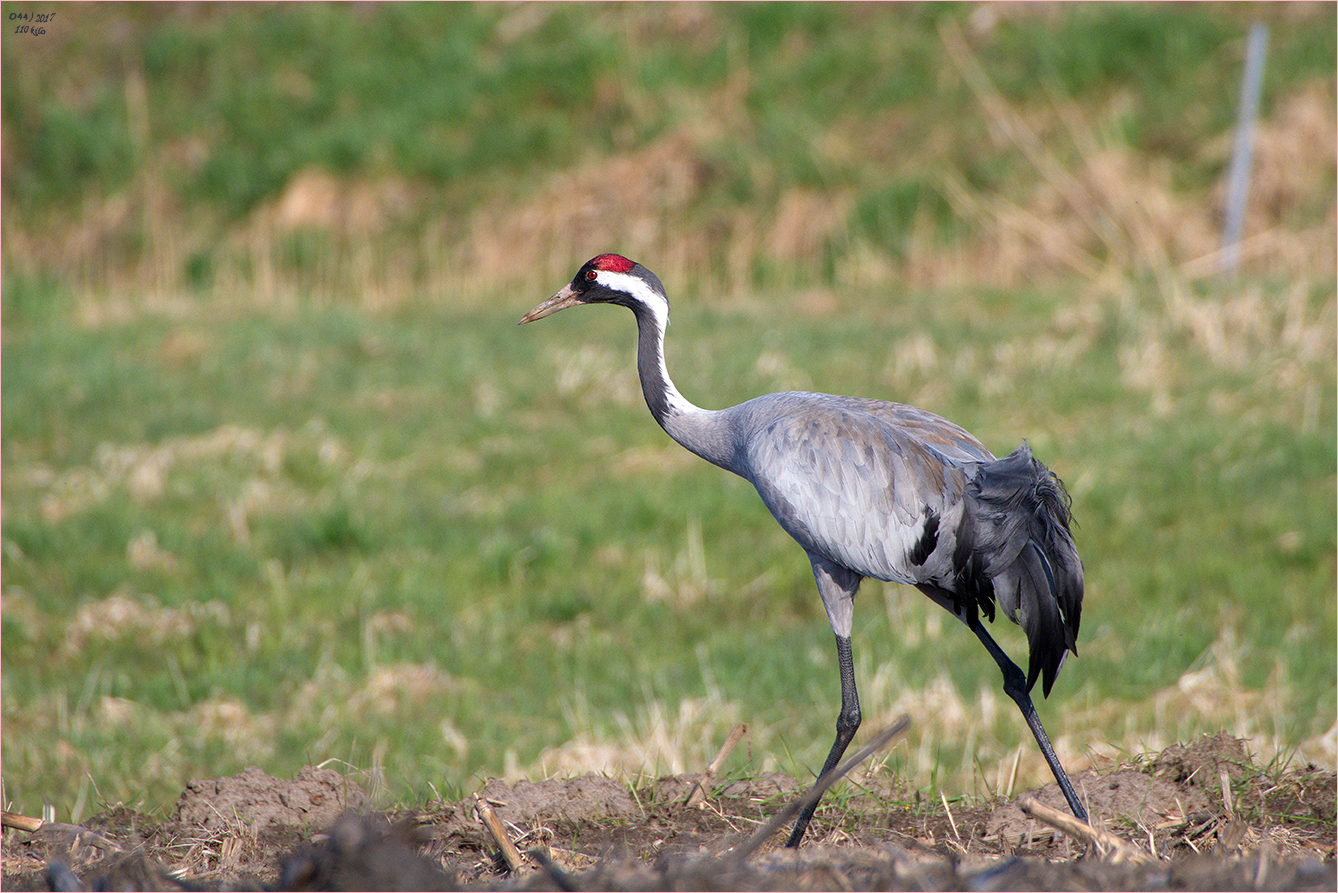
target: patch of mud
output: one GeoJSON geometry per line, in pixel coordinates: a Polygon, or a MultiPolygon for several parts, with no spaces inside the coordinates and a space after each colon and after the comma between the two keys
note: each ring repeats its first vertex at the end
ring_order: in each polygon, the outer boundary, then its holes
{"type": "MultiPolygon", "coordinates": [[[[461,802],[429,804],[422,809],[367,813],[361,789],[332,771],[307,768],[294,780],[275,779],[254,768],[230,778],[190,782],[174,817],[160,824],[121,806],[78,826],[51,824],[31,833],[5,831],[3,889],[279,889],[522,889],[847,889],[1277,889],[1332,890],[1338,887],[1335,854],[1335,774],[1332,770],[1258,768],[1237,738],[1219,736],[1169,748],[1155,757],[1073,778],[1095,822],[1151,857],[1147,865],[1107,860],[1027,818],[1010,802],[931,805],[896,785],[866,786],[823,804],[800,851],[783,850],[784,832],[752,851],[742,845],[802,786],[786,776],[770,774],[718,784],[700,808],[683,805],[698,775],[665,777],[635,790],[599,774],[510,785],[495,781],[461,802]],[[478,797],[490,804],[520,855],[520,867],[510,871],[477,814],[478,797]]],[[[1053,784],[1032,794],[1045,803],[1064,808],[1053,784]]]]}

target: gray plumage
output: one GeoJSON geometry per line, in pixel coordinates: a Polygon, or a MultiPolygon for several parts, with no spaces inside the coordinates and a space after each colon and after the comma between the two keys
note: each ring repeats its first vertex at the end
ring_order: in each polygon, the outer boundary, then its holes
{"type": "MultiPolygon", "coordinates": [[[[981,640],[1004,672],[1005,691],[1017,702],[1077,816],[1086,817],[1044,733],[1028,693],[1039,678],[1047,696],[1068,651],[1075,653],[1083,591],[1083,568],[1070,533],[1069,500],[1058,479],[1023,446],[1000,460],[964,429],[932,413],[911,406],[868,399],[802,392],[772,393],[720,411],[703,410],[683,398],[669,379],[662,352],[669,305],[657,276],[619,255],[601,255],[584,264],[570,284],[521,319],[525,323],[583,303],[615,303],[630,308],[638,321],[638,369],[648,408],[667,433],[685,448],[751,482],[781,527],[805,549],[838,646],[843,694],[836,739],[823,772],[834,767],[861,721],[850,649],[854,597],[864,577],[913,585],[964,622],[981,640]],[[1025,677],[984,630],[980,617],[993,622],[996,607],[1026,631],[1031,659],[1025,677]]],[[[798,845],[813,808],[802,813],[789,842],[798,845]]]]}
{"type": "MultiPolygon", "coordinates": [[[[999,461],[966,431],[934,414],[901,404],[820,394],[790,392],[763,396],[722,412],[740,442],[739,459],[730,469],[753,484],[781,527],[812,556],[865,577],[914,585],[973,627],[981,613],[992,622],[996,605],[1027,632],[1031,653],[1028,689],[1040,674],[1047,695],[1066,651],[1075,651],[1083,585],[1081,564],[1069,532],[1068,504],[1055,477],[1023,447],[999,461]]],[[[848,624],[835,631],[849,636],[848,624]]]]}

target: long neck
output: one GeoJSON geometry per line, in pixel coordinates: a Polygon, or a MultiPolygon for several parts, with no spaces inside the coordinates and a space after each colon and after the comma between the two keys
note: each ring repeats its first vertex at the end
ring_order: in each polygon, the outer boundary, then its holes
{"type": "Polygon", "coordinates": [[[728,412],[710,411],[696,406],[682,396],[669,377],[664,359],[664,335],[668,320],[667,305],[649,306],[638,304],[632,308],[638,322],[638,369],[644,396],[653,417],[675,441],[690,451],[712,463],[728,470],[735,471],[735,440],[730,429],[728,412]]]}

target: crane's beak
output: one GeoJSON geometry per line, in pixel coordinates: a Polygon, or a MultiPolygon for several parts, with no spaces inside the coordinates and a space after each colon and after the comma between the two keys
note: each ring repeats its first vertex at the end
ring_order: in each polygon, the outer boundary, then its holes
{"type": "Polygon", "coordinates": [[[529,312],[520,320],[520,324],[531,322],[545,317],[564,309],[584,303],[579,295],[568,284],[561,290],[529,312]]]}

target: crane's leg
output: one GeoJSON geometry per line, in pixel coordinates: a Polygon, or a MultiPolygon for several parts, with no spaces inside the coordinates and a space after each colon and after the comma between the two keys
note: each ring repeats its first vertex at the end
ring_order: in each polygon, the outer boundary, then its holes
{"type": "Polygon", "coordinates": [[[981,623],[977,621],[973,630],[1001,669],[1004,679],[1004,691],[1019,707],[1074,815],[1085,822],[1088,816],[1056,754],[1044,729],[1028,692],[1025,674],[1008,656],[989,634],[981,623]]]}
{"type": "MultiPolygon", "coordinates": [[[[862,720],[855,680],[850,637],[837,634],[836,639],[841,682],[842,706],[836,722],[836,736],[819,778],[823,777],[837,765],[854,736],[862,720]]],[[[797,848],[818,805],[816,800],[800,813],[786,847],[797,848]]]]}
{"type": "MultiPolygon", "coordinates": [[[[842,706],[836,722],[836,736],[819,778],[825,776],[836,767],[854,736],[861,722],[861,714],[855,680],[851,643],[854,598],[863,579],[859,575],[820,556],[809,553],[816,585],[836,638],[841,687],[842,706]]],[[[799,816],[787,844],[791,848],[798,847],[817,806],[814,800],[799,816]]]]}

